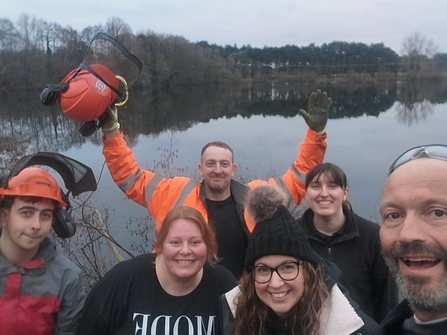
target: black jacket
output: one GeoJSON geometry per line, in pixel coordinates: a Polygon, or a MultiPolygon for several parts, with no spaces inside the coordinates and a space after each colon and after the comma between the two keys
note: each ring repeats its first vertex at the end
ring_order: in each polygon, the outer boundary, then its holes
{"type": "Polygon", "coordinates": [[[314,212],[309,208],[305,211],[302,217],[297,220],[302,226],[308,236],[311,246],[320,256],[337,264],[343,273],[339,281],[350,292],[351,298],[360,305],[360,309],[379,323],[383,320],[386,315],[398,302],[398,292],[396,284],[387,267],[383,258],[379,234],[380,226],[353,213],[344,205],[343,211],[346,219],[341,231],[334,234],[334,240],[328,244],[323,241],[322,234],[317,231],[313,223],[314,212]]]}
{"type": "MultiPolygon", "coordinates": [[[[383,321],[379,328],[375,332],[376,335],[404,335],[409,333],[401,328],[405,321],[409,322],[411,317],[413,316],[413,312],[410,307],[407,300],[403,300],[402,302],[391,311],[383,321]]],[[[413,323],[409,325],[414,333],[426,334],[435,335],[443,335],[447,334],[447,320],[432,326],[431,325],[432,331],[428,332],[424,325],[416,325],[413,321],[413,323]]]]}

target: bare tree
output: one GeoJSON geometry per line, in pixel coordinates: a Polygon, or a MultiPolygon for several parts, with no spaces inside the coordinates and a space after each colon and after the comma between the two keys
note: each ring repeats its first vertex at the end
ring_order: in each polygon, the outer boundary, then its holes
{"type": "Polygon", "coordinates": [[[401,52],[404,60],[407,73],[411,75],[415,75],[419,72],[423,70],[424,71],[430,70],[430,60],[437,52],[438,48],[434,41],[425,37],[418,32],[412,34],[407,36],[403,39],[402,48],[401,52]]]}
{"type": "Polygon", "coordinates": [[[18,39],[19,41],[19,35],[13,23],[8,19],[0,19],[0,50],[3,54],[6,51],[17,51],[18,39]]]}

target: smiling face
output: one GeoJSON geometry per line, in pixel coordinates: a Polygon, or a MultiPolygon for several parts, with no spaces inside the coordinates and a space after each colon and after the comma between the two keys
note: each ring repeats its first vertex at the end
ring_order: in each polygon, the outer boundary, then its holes
{"type": "Polygon", "coordinates": [[[2,252],[10,261],[17,260],[24,261],[29,260],[37,253],[40,243],[46,238],[50,231],[54,218],[53,214],[55,206],[54,201],[49,199],[44,199],[36,202],[24,201],[22,198],[16,197],[10,209],[4,208],[0,209],[0,221],[2,228],[0,239],[0,245],[2,252]]]}
{"type": "Polygon", "coordinates": [[[312,209],[316,216],[324,217],[328,218],[333,217],[343,216],[342,204],[347,198],[348,192],[348,188],[343,188],[333,181],[332,176],[326,172],[316,176],[312,181],[311,181],[306,189],[306,197],[309,207],[312,209]]]}
{"type": "Polygon", "coordinates": [[[435,159],[425,158],[419,158],[396,169],[388,178],[384,187],[380,209],[381,221],[380,237],[382,242],[385,258],[392,271],[397,277],[399,285],[410,302],[417,316],[424,321],[442,316],[447,317],[447,162],[435,159]]]}
{"type": "Polygon", "coordinates": [[[207,258],[207,249],[200,230],[196,223],[187,219],[180,218],[172,222],[168,233],[163,243],[161,252],[160,254],[162,258],[164,266],[171,278],[180,280],[191,279],[200,273],[207,258]]]}
{"type": "MultiPolygon", "coordinates": [[[[268,306],[279,316],[285,316],[300,300],[304,293],[304,285],[305,281],[304,276],[304,271],[302,266],[300,266],[298,276],[294,279],[290,281],[285,281],[279,277],[278,273],[274,272],[273,271],[271,280],[264,284],[255,283],[255,291],[261,301],[268,306]]],[[[255,266],[264,265],[273,268],[285,263],[298,261],[294,257],[279,255],[269,255],[258,259],[255,263],[255,266]]]]}
{"type": "Polygon", "coordinates": [[[222,200],[230,196],[230,183],[236,171],[236,166],[233,161],[233,155],[229,149],[216,146],[208,146],[202,154],[202,160],[198,167],[205,184],[205,188],[207,197],[212,200],[222,200]]]}

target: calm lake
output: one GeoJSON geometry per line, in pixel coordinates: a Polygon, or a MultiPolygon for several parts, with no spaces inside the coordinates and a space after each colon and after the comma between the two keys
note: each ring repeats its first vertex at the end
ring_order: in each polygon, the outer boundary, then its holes
{"type": "MultiPolygon", "coordinates": [[[[201,149],[208,141],[221,140],[233,146],[238,167],[237,179],[245,180],[281,175],[293,162],[307,127],[304,121],[297,113],[299,108],[307,108],[307,100],[310,93],[318,88],[325,90],[333,101],[327,126],[328,144],[325,160],[339,165],[347,174],[350,191],[348,198],[358,214],[374,221],[379,222],[378,212],[381,190],[389,166],[397,156],[410,147],[431,143],[447,143],[447,83],[420,82],[407,84],[393,81],[368,84],[358,83],[322,85],[299,83],[268,83],[226,87],[207,87],[148,96],[146,92],[131,92],[130,101],[120,111],[120,122],[141,168],[155,169],[163,175],[183,175],[199,178],[197,170],[201,149]],[[166,159],[165,155],[170,152],[174,154],[173,160],[166,159]]],[[[56,151],[82,161],[93,169],[98,181],[98,189],[91,197],[92,202],[105,216],[118,241],[139,253],[152,244],[153,231],[145,232],[149,241],[141,242],[140,228],[154,225],[145,209],[127,199],[113,182],[104,164],[100,131],[88,138],[83,138],[78,131],[79,125],[66,118],[57,106],[47,107],[40,105],[39,91],[1,96],[0,119],[2,133],[24,139],[30,153],[37,151],[56,151]]]]}

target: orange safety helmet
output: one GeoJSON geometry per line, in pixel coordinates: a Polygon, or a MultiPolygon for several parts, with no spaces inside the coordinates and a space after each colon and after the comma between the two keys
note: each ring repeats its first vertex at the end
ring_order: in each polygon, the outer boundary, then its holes
{"type": "Polygon", "coordinates": [[[113,105],[117,101],[119,90],[119,81],[112,72],[106,67],[100,64],[93,64],[89,66],[99,77],[89,71],[89,69],[84,67],[72,71],[62,80],[61,84],[68,83],[67,89],[61,92],[59,98],[59,103],[64,113],[72,120],[83,122],[88,122],[99,118],[105,112],[107,108],[113,105]]]}
{"type": "Polygon", "coordinates": [[[22,196],[27,197],[29,196],[47,198],[55,201],[58,203],[57,208],[65,208],[68,204],[63,200],[60,187],[55,179],[47,172],[41,168],[33,167],[29,167],[24,169],[18,174],[9,180],[6,188],[0,188],[0,197],[7,196],[22,196]]]}

